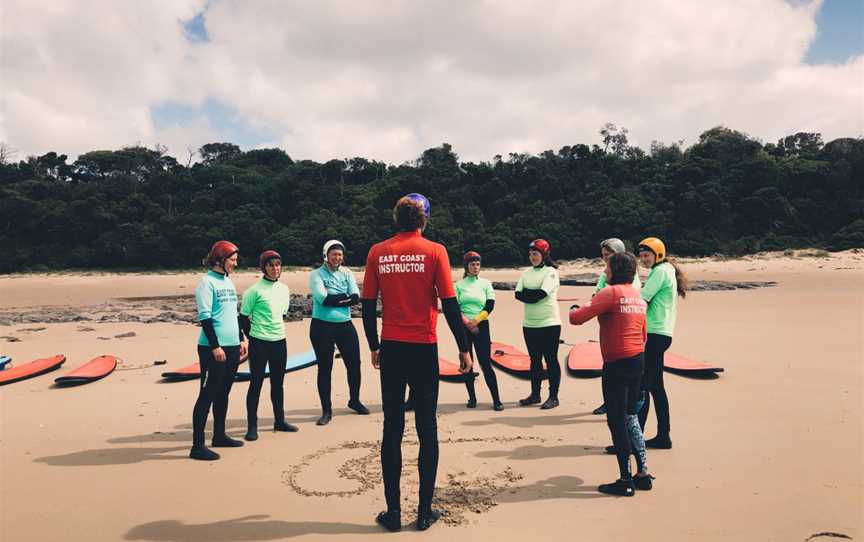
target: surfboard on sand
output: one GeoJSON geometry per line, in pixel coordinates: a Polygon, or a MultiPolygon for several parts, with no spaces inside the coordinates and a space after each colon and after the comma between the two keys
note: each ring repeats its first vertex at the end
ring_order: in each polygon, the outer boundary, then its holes
{"type": "Polygon", "coordinates": [[[92,382],[103,378],[113,372],[118,362],[118,358],[110,355],[105,355],[96,357],[69,373],[61,377],[55,378],[55,383],[60,386],[67,386],[78,385],[92,382]]]}
{"type": "MultiPolygon", "coordinates": [[[[307,351],[287,356],[286,361],[285,372],[287,373],[303,369],[311,366],[317,364],[317,359],[314,350],[311,349],[307,351]]],[[[243,371],[238,371],[235,377],[235,381],[249,381],[251,378],[251,371],[247,369],[243,371]]],[[[269,363],[265,368],[265,376],[269,376],[269,363]]]]}
{"type": "MultiPolygon", "coordinates": [[[[491,344],[491,357],[492,363],[502,370],[514,376],[522,378],[530,378],[530,358],[527,354],[508,344],[493,341],[491,344]]],[[[546,378],[546,372],[544,368],[543,374],[543,378],[546,378]]]]}
{"type": "MultiPolygon", "coordinates": [[[[595,377],[601,375],[603,362],[599,342],[585,342],[573,346],[568,356],[567,363],[568,372],[572,375],[578,377],[595,377]]],[[[667,351],[664,356],[664,370],[684,376],[705,377],[716,376],[716,373],[723,372],[723,368],[681,356],[667,351]]]]}
{"type": "MultiPolygon", "coordinates": [[[[197,362],[190,365],[171,371],[163,372],[161,375],[164,380],[170,382],[177,382],[198,379],[201,375],[200,364],[197,362]]],[[[245,356],[240,359],[240,364],[244,363],[249,357],[245,356]]]]}
{"type": "Polygon", "coordinates": [[[59,354],[54,356],[35,360],[0,372],[0,385],[8,384],[40,375],[54,370],[60,367],[66,360],[65,355],[59,354]]]}
{"type": "Polygon", "coordinates": [[[473,372],[465,373],[460,372],[459,368],[459,364],[440,357],[439,358],[439,378],[444,381],[450,382],[463,383],[470,379],[473,379],[477,377],[477,373],[473,372]]]}
{"type": "Polygon", "coordinates": [[[583,342],[573,346],[567,357],[567,365],[568,373],[576,377],[588,378],[601,376],[603,362],[599,343],[593,342],[583,342]]]}

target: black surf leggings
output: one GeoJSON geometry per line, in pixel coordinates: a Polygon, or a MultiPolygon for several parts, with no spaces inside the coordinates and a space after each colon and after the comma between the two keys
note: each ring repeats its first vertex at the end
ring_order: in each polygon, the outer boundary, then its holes
{"type": "Polygon", "coordinates": [[[663,377],[664,371],[664,354],[671,345],[672,340],[670,336],[648,333],[645,349],[645,367],[643,381],[643,387],[646,391],[644,404],[639,413],[639,421],[643,431],[645,426],[650,408],[651,398],[653,396],[657,421],[657,436],[663,438],[668,437],[670,432],[670,424],[669,401],[665,390],[663,377]]]}
{"type": "Polygon", "coordinates": [[[391,341],[382,341],[380,351],[380,375],[384,423],[381,450],[382,473],[387,507],[390,511],[400,510],[400,482],[402,467],[401,441],[403,437],[405,421],[405,398],[406,386],[410,388],[414,403],[415,425],[419,443],[418,468],[419,472],[419,513],[428,513],[431,509],[438,463],[437,410],[439,377],[437,344],[422,344],[391,341]]]}
{"type": "Polygon", "coordinates": [[[522,327],[525,342],[530,358],[531,396],[540,397],[541,384],[543,377],[543,366],[542,361],[545,357],[549,382],[550,398],[557,398],[561,379],[561,370],[558,358],[558,352],[561,329],[560,325],[537,328],[522,327]]]}
{"type": "Polygon", "coordinates": [[[331,394],[331,377],[335,346],[339,349],[346,368],[349,391],[349,398],[351,402],[359,401],[361,379],[359,342],[356,330],[351,321],[336,323],[327,322],[319,319],[312,319],[310,330],[310,337],[317,360],[317,385],[322,411],[332,411],[331,394]]]}
{"type": "MultiPolygon", "coordinates": [[[[491,345],[490,328],[488,320],[484,320],[478,324],[478,334],[473,334],[466,326],[464,332],[476,354],[476,359],[479,363],[487,386],[489,388],[493,403],[500,403],[500,400],[496,375],[492,367],[491,360],[491,345]]],[[[470,398],[476,401],[476,395],[473,377],[466,380],[466,385],[470,398]]]]}
{"type": "Polygon", "coordinates": [[[636,356],[609,362],[604,362],[602,372],[602,387],[604,400],[607,407],[607,423],[610,430],[617,457],[621,479],[630,479],[629,457],[631,453],[631,443],[627,423],[627,416],[636,415],[636,407],[641,391],[640,387],[643,370],[643,353],[636,356]]]}
{"type": "Polygon", "coordinates": [[[274,423],[284,421],[284,396],[283,387],[287,354],[286,340],[270,341],[250,337],[249,348],[249,358],[251,378],[246,398],[247,418],[250,427],[257,427],[257,414],[260,395],[265,377],[265,369],[269,364],[270,395],[273,408],[274,423]]]}
{"type": "Polygon", "coordinates": [[[240,346],[225,346],[221,347],[226,356],[225,362],[216,362],[211,347],[199,345],[198,350],[199,363],[201,370],[199,394],[193,409],[193,446],[204,446],[204,431],[208,414],[212,405],[214,422],[213,427],[214,438],[223,437],[226,433],[225,424],[227,413],[229,396],[239,364],[240,354],[240,346]]]}

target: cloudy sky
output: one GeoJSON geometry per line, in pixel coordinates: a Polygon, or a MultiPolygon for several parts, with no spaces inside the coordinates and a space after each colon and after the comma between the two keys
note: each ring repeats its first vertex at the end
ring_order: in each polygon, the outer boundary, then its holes
{"type": "Polygon", "coordinates": [[[864,5],[860,0],[687,0],[540,0],[377,0],[373,1],[193,0],[0,0],[0,140],[17,150],[17,159],[54,150],[73,156],[93,149],[114,149],[133,144],[164,144],[184,162],[187,150],[212,141],[231,141],[245,149],[279,146],[293,157],[320,160],[358,156],[398,163],[416,158],[425,149],[448,141],[463,159],[478,161],[513,152],[536,153],[574,143],[597,143],[599,127],[610,121],[629,129],[631,141],[646,148],[652,140],[694,142],[703,130],[722,123],[768,142],[797,131],[820,131],[828,139],[864,135],[864,5]]]}

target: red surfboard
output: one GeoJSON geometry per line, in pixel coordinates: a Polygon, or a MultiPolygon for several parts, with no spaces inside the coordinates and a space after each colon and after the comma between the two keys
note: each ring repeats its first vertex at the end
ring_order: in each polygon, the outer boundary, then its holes
{"type": "MultiPolygon", "coordinates": [[[[192,364],[173,371],[163,372],[161,375],[164,380],[172,382],[177,382],[198,379],[201,374],[200,366],[198,362],[192,364]]],[[[244,363],[248,358],[248,356],[243,356],[240,360],[240,364],[244,363]]]]}
{"type": "Polygon", "coordinates": [[[473,372],[467,373],[461,373],[459,369],[459,365],[443,358],[439,358],[439,379],[452,382],[464,382],[469,379],[473,379],[477,377],[477,374],[473,372]]]}
{"type": "Polygon", "coordinates": [[[43,374],[54,370],[58,368],[66,361],[66,357],[60,354],[51,357],[35,360],[0,372],[0,385],[8,384],[43,374]]]}
{"type": "Polygon", "coordinates": [[[724,368],[687,358],[667,351],[664,356],[664,369],[674,374],[697,376],[709,376],[720,372],[724,372],[724,368]]]}
{"type": "MultiPolygon", "coordinates": [[[[569,353],[567,366],[569,374],[579,377],[587,377],[600,376],[602,372],[602,357],[599,342],[586,342],[574,346],[569,353]]],[[[664,356],[664,369],[672,373],[687,376],[710,376],[724,371],[724,369],[678,355],[667,351],[664,356]]]]}
{"type": "Polygon", "coordinates": [[[599,344],[595,342],[584,342],[573,346],[567,357],[567,368],[569,373],[573,376],[587,378],[600,376],[602,373],[602,366],[603,362],[599,344]]]}
{"type": "Polygon", "coordinates": [[[89,383],[103,378],[115,370],[119,358],[109,355],[103,355],[93,359],[69,373],[61,377],[55,378],[55,382],[59,385],[75,385],[89,383]]]}
{"type": "MultiPolygon", "coordinates": [[[[493,341],[491,344],[491,362],[504,371],[514,376],[522,378],[530,378],[530,357],[525,353],[510,345],[493,341]]],[[[546,378],[546,373],[544,368],[543,378],[546,378]]]]}

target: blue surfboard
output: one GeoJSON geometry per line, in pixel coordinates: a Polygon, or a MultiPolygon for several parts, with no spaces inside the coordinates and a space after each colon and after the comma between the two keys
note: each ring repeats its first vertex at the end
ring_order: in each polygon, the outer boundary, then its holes
{"type": "MultiPolygon", "coordinates": [[[[308,351],[287,356],[285,369],[286,373],[297,371],[315,365],[317,360],[313,349],[308,351]]],[[[251,372],[248,370],[238,371],[235,377],[235,381],[249,381],[251,378],[251,372]]],[[[265,376],[269,376],[269,363],[265,368],[265,376]]]]}
{"type": "Polygon", "coordinates": [[[2,370],[6,369],[8,364],[12,362],[12,358],[8,356],[0,356],[0,370],[2,370]]]}

